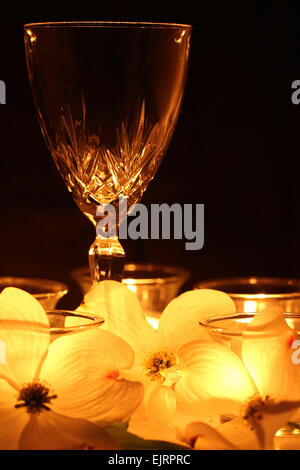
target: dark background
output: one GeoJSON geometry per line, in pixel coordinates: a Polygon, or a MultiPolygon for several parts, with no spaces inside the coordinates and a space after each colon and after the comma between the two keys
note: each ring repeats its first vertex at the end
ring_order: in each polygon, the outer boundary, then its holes
{"type": "Polygon", "coordinates": [[[23,40],[23,23],[45,21],[96,20],[148,21],[188,23],[193,25],[190,69],[181,113],[174,136],[159,171],[143,197],[142,203],[205,203],[205,245],[201,251],[185,251],[184,241],[173,240],[147,241],[123,241],[128,261],[148,261],[182,266],[192,272],[192,282],[202,279],[237,275],[300,276],[300,231],[299,216],[300,194],[300,107],[291,103],[292,82],[300,78],[300,14],[291,3],[278,6],[257,3],[217,4],[204,5],[200,2],[156,2],[138,3],[127,1],[58,3],[29,1],[24,4],[7,4],[0,31],[0,79],[5,81],[7,89],[7,104],[0,106],[0,242],[0,275],[33,276],[65,281],[71,286],[71,294],[65,301],[69,306],[77,300],[76,287],[70,277],[70,270],[86,264],[88,249],[94,238],[94,228],[75,205],[52,161],[42,137],[35,113],[26,73],[23,40]]]}

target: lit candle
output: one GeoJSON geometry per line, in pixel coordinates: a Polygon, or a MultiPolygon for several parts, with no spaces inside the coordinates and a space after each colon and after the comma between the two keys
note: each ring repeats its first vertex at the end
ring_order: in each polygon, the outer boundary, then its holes
{"type": "Polygon", "coordinates": [[[284,313],[300,313],[300,279],[268,277],[238,277],[234,278],[227,278],[204,281],[199,282],[195,287],[197,288],[214,289],[222,291],[226,293],[232,298],[235,303],[237,312],[253,313],[276,309],[284,313]]]}

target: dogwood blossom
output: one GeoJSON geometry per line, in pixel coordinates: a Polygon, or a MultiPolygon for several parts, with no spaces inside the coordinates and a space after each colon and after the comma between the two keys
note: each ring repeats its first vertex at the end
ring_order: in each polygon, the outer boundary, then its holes
{"type": "MultiPolygon", "coordinates": [[[[195,405],[195,397],[198,396],[197,410],[211,410],[218,416],[231,420],[221,431],[232,429],[245,444],[247,439],[242,440],[249,431],[254,431],[258,448],[265,449],[272,449],[274,437],[277,431],[284,426],[300,405],[300,373],[299,366],[293,363],[292,357],[291,341],[295,332],[288,327],[284,315],[275,311],[269,311],[255,315],[241,336],[240,354],[234,352],[223,344],[215,342],[194,342],[182,348],[179,353],[187,372],[177,388],[177,394],[180,400],[192,411],[195,405]],[[191,408],[191,397],[194,402],[191,408]]],[[[213,440],[215,445],[234,447],[236,443],[232,436],[226,436],[218,431],[213,431],[204,423],[195,423],[187,431],[199,448],[207,445],[208,440],[213,440]]],[[[247,448],[253,446],[253,439],[250,439],[247,448]]]]}
{"type": "MultiPolygon", "coordinates": [[[[193,375],[189,374],[186,364],[190,355],[189,345],[193,346],[193,342],[211,341],[209,334],[199,326],[199,320],[211,313],[215,315],[235,313],[235,306],[231,298],[222,292],[211,290],[197,290],[186,292],[170,302],[161,315],[157,331],[153,329],[142,314],[140,305],[135,294],[122,284],[114,281],[103,281],[91,288],[84,298],[84,302],[79,306],[78,310],[95,312],[104,317],[105,322],[102,328],[110,331],[118,335],[130,344],[135,354],[135,360],[133,366],[122,375],[128,379],[137,380],[143,383],[145,391],[143,403],[131,417],[128,431],[147,439],[159,439],[176,441],[174,424],[182,415],[181,404],[185,402],[181,398],[185,390],[191,407],[195,400],[190,392],[193,388],[193,375]],[[180,396],[176,393],[180,386],[180,396]]],[[[191,415],[199,416],[196,407],[191,415]]]]}
{"type": "Polygon", "coordinates": [[[63,336],[51,342],[48,318],[40,303],[26,292],[15,288],[6,288],[0,295],[0,339],[5,346],[5,360],[0,365],[0,449],[8,450],[13,449],[116,449],[119,445],[98,425],[105,426],[128,418],[143,399],[143,388],[141,383],[119,378],[121,370],[132,367],[134,359],[133,350],[126,342],[114,334],[99,328],[77,334],[63,336]]]}

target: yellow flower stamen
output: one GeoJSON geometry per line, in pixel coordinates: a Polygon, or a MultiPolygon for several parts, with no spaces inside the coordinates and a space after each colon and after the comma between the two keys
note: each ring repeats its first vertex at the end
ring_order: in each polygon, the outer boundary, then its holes
{"type": "Polygon", "coordinates": [[[147,370],[146,375],[152,379],[150,380],[156,380],[161,382],[165,382],[165,377],[163,371],[172,367],[176,365],[177,360],[175,354],[171,352],[158,351],[151,354],[145,359],[144,364],[144,368],[147,370]]]}
{"type": "Polygon", "coordinates": [[[19,393],[17,400],[24,403],[16,403],[15,408],[27,407],[27,413],[38,413],[43,410],[49,411],[50,409],[48,405],[51,404],[51,400],[57,398],[57,395],[50,395],[50,389],[46,384],[39,382],[34,381],[23,386],[19,393]]]}

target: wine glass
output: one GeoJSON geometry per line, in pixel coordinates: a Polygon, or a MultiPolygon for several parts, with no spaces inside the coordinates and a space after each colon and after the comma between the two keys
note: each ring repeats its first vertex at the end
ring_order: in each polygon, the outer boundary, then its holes
{"type": "Polygon", "coordinates": [[[29,79],[43,135],[54,161],[75,201],[80,209],[92,222],[96,228],[106,214],[98,210],[109,204],[117,211],[114,226],[97,235],[89,251],[89,257],[92,282],[98,282],[104,279],[121,280],[126,256],[118,238],[119,228],[123,220],[119,215],[120,201],[125,201],[128,208],[138,202],[158,169],[174,131],[180,109],[186,79],[192,26],[166,23],[97,22],[58,22],[27,24],[24,29],[26,60],[29,79]]]}

